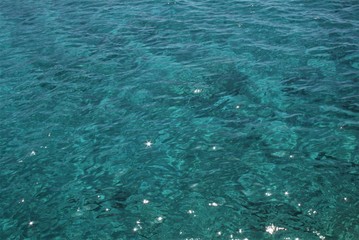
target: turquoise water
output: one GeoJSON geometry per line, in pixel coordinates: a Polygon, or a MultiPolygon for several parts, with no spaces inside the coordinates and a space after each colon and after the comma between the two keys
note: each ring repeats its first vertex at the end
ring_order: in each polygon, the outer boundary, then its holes
{"type": "Polygon", "coordinates": [[[353,0],[237,1],[188,0],[170,1],[115,1],[75,0],[47,1],[1,0],[0,5],[0,231],[0,239],[246,239],[250,240],[267,239],[303,240],[320,239],[359,239],[359,3],[353,0]]]}

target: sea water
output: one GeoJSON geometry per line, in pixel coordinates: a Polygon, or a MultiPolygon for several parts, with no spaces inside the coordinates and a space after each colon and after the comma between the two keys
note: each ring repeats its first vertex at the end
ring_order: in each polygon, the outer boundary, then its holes
{"type": "Polygon", "coordinates": [[[211,0],[147,0],[63,1],[1,0],[0,8],[0,239],[241,239],[280,239],[293,240],[330,239],[354,240],[359,238],[359,2],[354,0],[307,1],[303,0],[278,1],[244,0],[217,1],[211,0]]]}

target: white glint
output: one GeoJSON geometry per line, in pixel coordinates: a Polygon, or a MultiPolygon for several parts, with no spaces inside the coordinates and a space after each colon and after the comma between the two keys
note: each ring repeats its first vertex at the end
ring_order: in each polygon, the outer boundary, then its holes
{"type": "Polygon", "coordinates": [[[165,219],[161,216],[160,216],[155,219],[159,222],[161,222],[165,219]]]}
{"type": "Polygon", "coordinates": [[[308,215],[312,216],[310,215],[316,215],[317,213],[317,211],[313,209],[310,209],[307,211],[308,215]]]}
{"type": "Polygon", "coordinates": [[[319,239],[324,240],[325,240],[325,236],[321,235],[321,233],[317,231],[313,231],[313,233],[317,235],[319,238],[319,239]]]}
{"type": "Polygon", "coordinates": [[[141,224],[140,226],[141,222],[140,220],[137,220],[136,223],[137,226],[133,228],[134,233],[135,232],[142,229],[142,228],[141,224]]]}
{"type": "Polygon", "coordinates": [[[266,227],[266,232],[270,234],[274,234],[276,232],[280,230],[286,230],[285,228],[274,226],[274,224],[271,225],[266,227]]]}
{"type": "Polygon", "coordinates": [[[146,141],[145,144],[146,147],[148,148],[152,147],[153,143],[150,141],[146,141]]]}
{"type": "Polygon", "coordinates": [[[218,203],[214,202],[213,203],[209,203],[209,206],[217,207],[218,205],[218,203]]]}
{"type": "Polygon", "coordinates": [[[149,202],[149,200],[145,199],[143,200],[143,204],[148,204],[149,202]]]}

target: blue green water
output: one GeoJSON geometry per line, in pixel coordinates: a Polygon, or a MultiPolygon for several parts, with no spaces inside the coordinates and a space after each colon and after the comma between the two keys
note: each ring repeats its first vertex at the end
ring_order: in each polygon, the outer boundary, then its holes
{"type": "Polygon", "coordinates": [[[0,8],[0,239],[217,239],[354,240],[359,238],[359,2],[355,0],[281,1],[239,0],[221,1],[205,0],[151,1],[39,0],[1,0],[0,8]]]}

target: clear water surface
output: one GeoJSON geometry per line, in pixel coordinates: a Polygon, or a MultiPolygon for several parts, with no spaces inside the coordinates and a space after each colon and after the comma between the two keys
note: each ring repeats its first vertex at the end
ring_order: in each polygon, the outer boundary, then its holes
{"type": "Polygon", "coordinates": [[[359,3],[355,0],[286,0],[235,0],[225,1],[203,0],[154,1],[146,0],[97,1],[1,0],[0,8],[0,239],[246,239],[253,240],[264,239],[309,240],[314,239],[359,240],[359,3]]]}

